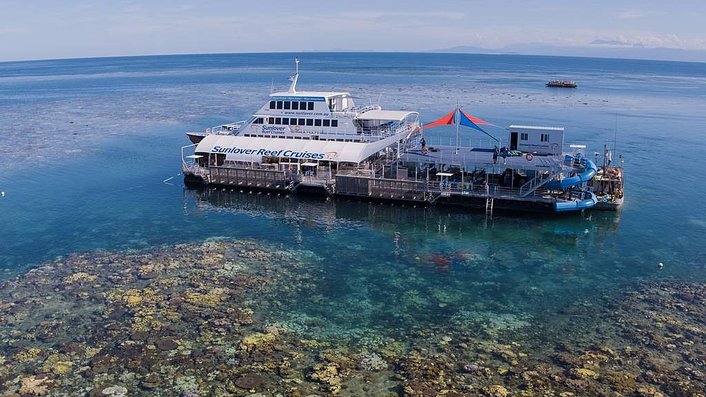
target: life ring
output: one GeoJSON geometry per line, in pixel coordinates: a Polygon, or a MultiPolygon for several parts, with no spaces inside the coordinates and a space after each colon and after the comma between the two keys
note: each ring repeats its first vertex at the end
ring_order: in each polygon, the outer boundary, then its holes
{"type": "Polygon", "coordinates": [[[527,153],[525,156],[527,160],[528,161],[532,161],[534,157],[532,153],[527,153]]]}
{"type": "Polygon", "coordinates": [[[297,133],[301,131],[301,127],[299,125],[295,125],[293,128],[294,132],[297,133]]]}

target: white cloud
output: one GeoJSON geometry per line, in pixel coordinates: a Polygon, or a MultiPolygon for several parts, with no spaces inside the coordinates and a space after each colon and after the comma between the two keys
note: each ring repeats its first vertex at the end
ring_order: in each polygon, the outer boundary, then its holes
{"type": "Polygon", "coordinates": [[[642,19],[643,18],[654,15],[655,13],[651,11],[640,10],[636,9],[627,10],[619,11],[614,14],[614,18],[620,20],[642,19]]]}
{"type": "Polygon", "coordinates": [[[693,39],[689,40],[683,39],[676,35],[662,35],[636,34],[634,35],[618,35],[597,37],[588,44],[592,46],[615,47],[648,48],[669,48],[692,49],[702,49],[706,48],[706,40],[693,39]]]}
{"type": "Polygon", "coordinates": [[[460,20],[464,18],[464,14],[457,12],[434,11],[424,12],[394,11],[354,11],[350,12],[346,12],[341,15],[344,18],[368,20],[376,20],[381,19],[389,21],[393,21],[396,19],[403,19],[410,18],[414,21],[416,19],[422,20],[429,19],[456,20],[460,20]]]}

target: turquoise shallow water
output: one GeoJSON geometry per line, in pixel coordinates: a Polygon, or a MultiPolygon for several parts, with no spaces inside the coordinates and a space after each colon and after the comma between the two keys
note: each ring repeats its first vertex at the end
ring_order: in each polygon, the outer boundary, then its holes
{"type": "MultiPolygon", "coordinates": [[[[179,173],[179,146],[187,144],[183,131],[246,118],[266,100],[270,87],[285,88],[295,54],[217,55],[43,61],[0,64],[0,123],[4,142],[0,150],[0,224],[0,265],[5,277],[11,277],[58,256],[95,250],[138,250],[158,245],[225,237],[253,239],[311,251],[314,256],[309,270],[315,286],[303,293],[265,305],[269,320],[303,332],[364,341],[432,323],[504,320],[509,324],[521,324],[554,314],[567,305],[605,295],[647,279],[663,278],[699,281],[706,279],[706,214],[701,203],[706,190],[699,164],[706,153],[705,64],[538,57],[411,54],[302,54],[301,90],[349,90],[363,103],[380,101],[383,107],[419,110],[424,121],[432,121],[459,103],[464,109],[497,125],[536,124],[566,127],[568,142],[586,143],[593,151],[616,139],[618,152],[626,156],[626,207],[619,213],[592,212],[561,217],[499,214],[489,220],[481,213],[337,201],[327,202],[218,191],[192,191],[184,188],[179,173]],[[550,78],[570,78],[580,81],[578,90],[546,89],[543,83],[550,78]]],[[[452,139],[456,132],[440,130],[431,139],[452,139]]],[[[491,130],[502,137],[503,128],[491,130]]]]}

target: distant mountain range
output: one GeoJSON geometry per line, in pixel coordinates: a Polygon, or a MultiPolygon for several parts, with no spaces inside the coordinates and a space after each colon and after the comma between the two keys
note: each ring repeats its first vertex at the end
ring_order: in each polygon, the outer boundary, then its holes
{"type": "Polygon", "coordinates": [[[614,46],[607,42],[593,42],[594,45],[586,46],[558,46],[541,43],[521,43],[509,45],[498,49],[492,49],[470,46],[460,46],[444,49],[432,50],[428,52],[447,53],[468,53],[491,54],[512,54],[535,55],[566,56],[612,58],[676,61],[697,62],[706,62],[706,50],[689,50],[673,48],[651,48],[635,46],[614,46]]]}

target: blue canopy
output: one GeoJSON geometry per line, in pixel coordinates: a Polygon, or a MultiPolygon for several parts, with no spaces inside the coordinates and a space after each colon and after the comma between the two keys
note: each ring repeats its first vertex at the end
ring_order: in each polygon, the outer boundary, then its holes
{"type": "Polygon", "coordinates": [[[478,122],[485,124],[490,124],[482,120],[469,115],[464,111],[459,109],[460,113],[460,117],[459,124],[462,125],[473,128],[484,133],[493,139],[499,142],[499,140],[491,135],[480,127],[480,126],[475,123],[478,122]],[[472,121],[473,118],[476,122],[472,121]]]}

